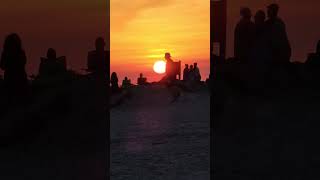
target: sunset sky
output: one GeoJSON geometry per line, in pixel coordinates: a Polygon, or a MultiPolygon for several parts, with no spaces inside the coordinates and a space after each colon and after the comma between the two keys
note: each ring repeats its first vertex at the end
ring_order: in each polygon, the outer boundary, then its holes
{"type": "Polygon", "coordinates": [[[260,9],[265,10],[267,5],[275,2],[280,5],[280,17],[285,21],[287,29],[289,39],[291,44],[292,50],[292,60],[297,61],[304,62],[308,53],[315,51],[316,44],[320,37],[320,26],[319,22],[320,16],[320,12],[318,9],[320,6],[320,1],[312,0],[246,0],[228,0],[228,17],[227,30],[228,28],[227,37],[227,56],[233,56],[233,37],[234,29],[239,18],[239,11],[241,7],[246,6],[251,8],[253,13],[260,9]]]}
{"type": "Polygon", "coordinates": [[[3,46],[3,42],[6,35],[13,32],[17,32],[21,36],[27,56],[27,69],[29,74],[38,72],[38,66],[40,62],[40,57],[46,55],[46,51],[50,47],[56,48],[58,56],[63,55],[67,56],[68,67],[79,71],[86,68],[87,51],[94,49],[94,41],[97,36],[106,36],[109,32],[109,27],[107,27],[107,14],[106,16],[107,2],[104,0],[32,0],[21,0],[17,1],[7,0],[1,0],[1,13],[0,20],[1,24],[0,33],[0,53],[3,46]]]}
{"type": "Polygon", "coordinates": [[[170,52],[175,61],[182,60],[182,68],[189,63],[198,62],[203,79],[207,78],[209,74],[210,28],[209,30],[210,12],[209,1],[189,0],[186,4],[186,0],[133,0],[129,1],[111,0],[111,54],[111,72],[116,71],[121,81],[126,75],[135,83],[140,72],[146,75],[149,81],[155,81],[160,80],[163,75],[159,75],[154,72],[152,68],[155,61],[164,59],[165,52],[170,52]]]}

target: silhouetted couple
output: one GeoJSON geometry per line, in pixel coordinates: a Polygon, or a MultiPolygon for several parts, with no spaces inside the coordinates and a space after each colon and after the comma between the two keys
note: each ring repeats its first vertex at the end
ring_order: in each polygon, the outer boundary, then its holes
{"type": "Polygon", "coordinates": [[[250,61],[258,61],[261,57],[273,63],[280,64],[285,64],[290,61],[291,53],[291,49],[289,41],[287,35],[285,23],[278,17],[279,7],[277,4],[272,4],[267,7],[267,11],[268,19],[266,20],[266,16],[264,11],[260,10],[256,13],[255,18],[255,22],[252,22],[251,18],[252,16],[250,8],[242,8],[240,12],[242,18],[235,28],[234,53],[235,58],[241,61],[246,63],[250,61]]]}
{"type": "Polygon", "coordinates": [[[194,82],[200,82],[201,80],[201,76],[200,71],[198,67],[197,63],[194,63],[194,65],[190,65],[190,69],[188,64],[186,64],[183,72],[183,80],[187,82],[191,81],[194,82]]]}

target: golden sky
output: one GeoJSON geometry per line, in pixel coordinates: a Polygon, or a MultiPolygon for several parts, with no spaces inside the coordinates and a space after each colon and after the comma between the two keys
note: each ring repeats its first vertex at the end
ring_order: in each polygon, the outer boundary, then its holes
{"type": "Polygon", "coordinates": [[[140,72],[144,73],[150,81],[155,81],[160,80],[163,75],[159,75],[153,72],[152,66],[156,60],[162,60],[164,56],[165,52],[170,52],[174,60],[182,60],[182,69],[186,63],[198,62],[203,79],[207,78],[209,74],[209,47],[210,31],[209,27],[210,17],[210,10],[209,1],[191,0],[186,1],[184,0],[132,0],[128,1],[110,0],[110,27],[111,71],[116,71],[121,81],[124,76],[128,76],[134,84],[140,72]]]}

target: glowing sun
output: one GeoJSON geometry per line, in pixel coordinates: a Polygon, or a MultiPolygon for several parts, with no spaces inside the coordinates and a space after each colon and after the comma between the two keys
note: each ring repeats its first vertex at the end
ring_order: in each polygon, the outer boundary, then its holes
{"type": "Polygon", "coordinates": [[[154,64],[153,69],[156,73],[161,74],[165,73],[166,69],[166,62],[161,60],[160,61],[156,61],[154,64]]]}

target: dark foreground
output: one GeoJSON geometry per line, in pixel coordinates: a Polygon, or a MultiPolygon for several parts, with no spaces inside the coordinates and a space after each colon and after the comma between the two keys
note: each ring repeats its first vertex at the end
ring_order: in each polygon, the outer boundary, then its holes
{"type": "Polygon", "coordinates": [[[215,91],[215,112],[213,120],[215,124],[214,137],[211,142],[214,144],[214,169],[215,179],[312,179],[316,177],[319,171],[319,163],[320,151],[318,143],[320,136],[319,129],[320,125],[319,121],[320,113],[318,108],[320,103],[320,97],[319,88],[313,76],[303,72],[295,71],[295,76],[282,76],[278,73],[278,80],[284,82],[273,87],[267,86],[258,92],[251,92],[241,86],[238,79],[217,81],[221,89],[215,91]],[[233,84],[233,88],[227,86],[233,84]]]}
{"type": "Polygon", "coordinates": [[[1,121],[0,171],[0,179],[8,180],[25,179],[33,179],[37,180],[50,179],[54,180],[57,179],[107,179],[108,176],[107,171],[108,162],[107,147],[107,117],[105,100],[103,100],[106,91],[93,80],[87,77],[83,77],[66,82],[58,88],[52,87],[35,95],[30,103],[20,108],[15,108],[10,110],[2,116],[1,121]]]}

